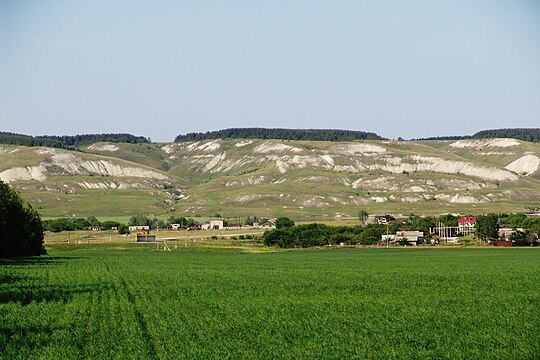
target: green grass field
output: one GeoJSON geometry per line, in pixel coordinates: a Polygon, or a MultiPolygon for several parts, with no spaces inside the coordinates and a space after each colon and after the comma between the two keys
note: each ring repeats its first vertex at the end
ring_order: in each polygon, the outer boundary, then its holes
{"type": "Polygon", "coordinates": [[[226,358],[343,359],[356,358],[401,359],[405,358],[470,359],[531,359],[540,357],[540,343],[536,340],[540,325],[540,253],[535,249],[365,249],[309,250],[248,254],[239,247],[227,251],[206,251],[202,248],[180,247],[171,252],[157,252],[152,244],[132,244],[72,245],[62,244],[49,247],[50,256],[18,260],[0,260],[0,357],[7,359],[55,358],[139,358],[187,359],[226,358]]]}

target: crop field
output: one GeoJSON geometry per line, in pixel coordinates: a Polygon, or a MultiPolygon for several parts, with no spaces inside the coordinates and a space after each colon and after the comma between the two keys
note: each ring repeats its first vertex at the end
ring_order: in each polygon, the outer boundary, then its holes
{"type": "Polygon", "coordinates": [[[118,251],[112,244],[78,246],[63,244],[49,247],[50,256],[17,260],[0,260],[0,357],[5,359],[60,358],[149,358],[176,359],[231,358],[338,359],[361,358],[398,359],[408,358],[469,359],[540,359],[540,343],[537,338],[540,330],[540,253],[535,249],[460,248],[456,249],[347,249],[249,253],[244,251],[207,251],[182,247],[170,252],[157,252],[151,244],[124,246],[118,251]]]}

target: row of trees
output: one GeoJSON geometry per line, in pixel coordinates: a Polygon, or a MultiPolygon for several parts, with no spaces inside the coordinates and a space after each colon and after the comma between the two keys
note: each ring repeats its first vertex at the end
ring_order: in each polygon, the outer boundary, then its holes
{"type": "Polygon", "coordinates": [[[110,230],[114,227],[119,229],[123,224],[117,221],[100,221],[92,216],[87,218],[61,218],[44,220],[43,223],[44,230],[54,232],[84,230],[91,228],[98,227],[104,230],[110,230]]]}
{"type": "Polygon", "coordinates": [[[10,188],[11,187],[0,180],[0,257],[30,256],[41,255],[46,253],[43,243],[43,228],[39,214],[29,205],[24,203],[20,195],[10,188]]]}
{"type": "Polygon", "coordinates": [[[383,139],[379,135],[369,132],[346,130],[324,129],[291,129],[269,128],[230,128],[222,130],[205,132],[205,133],[198,132],[179,135],[175,138],[175,142],[196,141],[212,139],[240,138],[259,139],[303,140],[316,141],[342,141],[365,140],[378,140],[383,139]]]}
{"type": "Polygon", "coordinates": [[[486,130],[480,131],[476,133],[471,137],[475,138],[513,138],[525,141],[534,142],[540,142],[540,128],[508,128],[504,129],[500,129],[486,130]]]}
{"type": "Polygon", "coordinates": [[[92,134],[68,136],[32,136],[7,132],[0,132],[0,144],[7,144],[33,147],[34,146],[43,146],[68,149],[76,149],[86,145],[98,142],[129,143],[149,143],[150,139],[140,136],[136,136],[129,134],[92,134]]]}
{"type": "Polygon", "coordinates": [[[460,136],[449,136],[431,137],[419,139],[417,140],[455,140],[472,139],[495,138],[512,138],[530,142],[540,142],[540,128],[507,128],[505,129],[501,129],[483,130],[476,133],[472,135],[460,136]]]}
{"type": "Polygon", "coordinates": [[[370,224],[366,226],[341,226],[335,227],[317,223],[280,227],[266,232],[263,236],[263,241],[266,246],[277,246],[283,248],[308,247],[334,245],[343,243],[349,245],[359,244],[366,245],[373,245],[379,243],[382,235],[386,233],[386,226],[375,224],[370,224]]]}
{"type": "Polygon", "coordinates": [[[130,217],[126,225],[117,221],[99,221],[96,217],[78,218],[64,218],[50,219],[43,221],[43,226],[44,230],[54,232],[68,231],[85,230],[93,228],[99,228],[103,230],[110,230],[116,227],[121,234],[128,233],[128,226],[148,226],[151,230],[168,228],[173,224],[180,224],[180,228],[187,228],[193,226],[196,221],[190,218],[170,216],[166,222],[156,217],[151,218],[141,214],[130,217]]]}

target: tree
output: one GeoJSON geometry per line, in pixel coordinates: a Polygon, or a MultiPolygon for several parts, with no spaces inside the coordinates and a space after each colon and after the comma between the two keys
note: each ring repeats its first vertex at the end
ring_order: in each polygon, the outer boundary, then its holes
{"type": "Polygon", "coordinates": [[[100,221],[94,216],[90,216],[89,218],[88,216],[86,220],[89,222],[92,227],[96,227],[101,225],[100,221]]]}
{"type": "Polygon", "coordinates": [[[275,222],[277,230],[278,229],[292,227],[295,225],[294,221],[287,217],[278,217],[275,222]]]}
{"type": "Polygon", "coordinates": [[[145,216],[146,215],[139,214],[130,218],[128,224],[130,226],[151,226],[152,224],[152,220],[145,216]]]}
{"type": "Polygon", "coordinates": [[[43,242],[43,228],[39,214],[28,204],[25,205],[20,195],[16,192],[8,185],[0,180],[0,257],[34,256],[46,254],[43,242]]]}
{"type": "Polygon", "coordinates": [[[512,242],[513,244],[511,245],[516,246],[530,246],[531,244],[527,239],[526,233],[522,231],[516,230],[511,233],[511,234],[509,238],[512,242]]]}
{"type": "Polygon", "coordinates": [[[359,212],[359,219],[363,225],[364,224],[367,222],[369,215],[366,210],[362,210],[360,211],[359,212]]]}
{"type": "Polygon", "coordinates": [[[122,224],[118,226],[118,233],[121,234],[129,234],[129,229],[127,225],[123,224],[122,224]]]}
{"type": "Polygon", "coordinates": [[[499,224],[498,223],[498,215],[493,213],[485,215],[481,215],[477,217],[476,225],[476,229],[479,237],[484,240],[488,241],[492,240],[496,240],[498,237],[499,224]]]}

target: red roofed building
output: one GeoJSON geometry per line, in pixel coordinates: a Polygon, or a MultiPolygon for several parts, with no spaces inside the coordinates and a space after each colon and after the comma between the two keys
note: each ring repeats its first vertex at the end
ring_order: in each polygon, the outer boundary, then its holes
{"type": "Polygon", "coordinates": [[[458,221],[458,229],[462,231],[468,229],[473,229],[475,226],[477,220],[477,216],[462,216],[458,221]]]}

